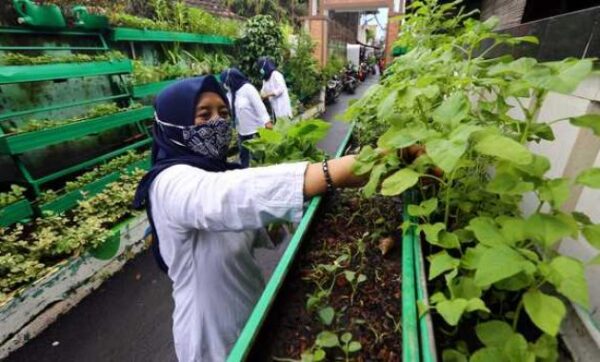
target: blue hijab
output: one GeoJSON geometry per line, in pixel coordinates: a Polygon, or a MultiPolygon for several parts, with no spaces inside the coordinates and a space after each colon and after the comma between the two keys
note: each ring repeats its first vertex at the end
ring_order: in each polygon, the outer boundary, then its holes
{"type": "MultiPolygon", "coordinates": [[[[163,171],[172,166],[181,164],[199,168],[211,172],[218,172],[241,168],[238,164],[229,163],[224,159],[217,159],[200,156],[184,146],[182,132],[178,129],[170,127],[160,127],[155,123],[153,127],[153,142],[151,159],[152,167],[141,180],[136,191],[133,204],[134,209],[141,209],[146,208],[154,239],[153,248],[161,268],[166,272],[166,267],[158,251],[158,239],[152,218],[149,197],[150,188],[155,178],[163,171]]],[[[179,126],[194,126],[196,105],[202,93],[207,92],[218,93],[227,105],[227,98],[218,82],[214,76],[203,76],[179,81],[164,89],[157,97],[155,103],[155,115],[160,121],[179,126]]]]}
{"type": "Polygon", "coordinates": [[[236,113],[235,106],[236,94],[239,89],[244,85],[250,83],[249,79],[237,68],[230,68],[223,71],[220,76],[221,82],[229,88],[231,92],[232,96],[231,108],[232,112],[233,119],[236,120],[236,113]]]}
{"type": "Polygon", "coordinates": [[[256,67],[257,66],[259,70],[263,70],[264,72],[262,76],[264,81],[265,80],[269,80],[271,76],[274,71],[278,69],[273,59],[269,57],[260,57],[256,63],[256,67]]]}

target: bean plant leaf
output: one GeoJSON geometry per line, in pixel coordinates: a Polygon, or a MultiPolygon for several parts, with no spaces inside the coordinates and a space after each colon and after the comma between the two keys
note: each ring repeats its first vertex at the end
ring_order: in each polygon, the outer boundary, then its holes
{"type": "Polygon", "coordinates": [[[449,173],[454,170],[460,159],[468,147],[466,141],[447,139],[441,139],[437,138],[428,141],[426,144],[427,154],[437,166],[441,168],[444,172],[449,173]]]}
{"type": "Polygon", "coordinates": [[[469,362],[506,362],[506,358],[505,358],[501,349],[494,347],[487,347],[477,350],[471,357],[469,362]]]}
{"type": "Polygon", "coordinates": [[[524,193],[532,191],[534,188],[534,184],[530,182],[525,182],[520,179],[517,175],[506,173],[498,173],[488,184],[486,188],[487,191],[492,193],[508,195],[520,195],[524,193]]]}
{"type": "Polygon", "coordinates": [[[486,322],[480,323],[476,325],[475,330],[478,338],[485,346],[490,347],[503,347],[506,342],[509,338],[515,334],[511,326],[507,323],[503,321],[495,320],[486,322]]]}
{"type": "Polygon", "coordinates": [[[398,90],[392,90],[386,97],[383,101],[379,104],[377,116],[379,120],[384,120],[386,119],[388,115],[393,114],[393,110],[396,99],[398,96],[398,90]]]}
{"type": "Polygon", "coordinates": [[[438,242],[438,235],[441,231],[445,229],[445,224],[441,223],[438,223],[434,224],[424,224],[420,225],[421,230],[425,233],[426,240],[429,242],[434,244],[438,242]]]}
{"type": "Polygon", "coordinates": [[[340,339],[343,343],[347,343],[351,341],[352,339],[352,334],[348,332],[345,332],[340,338],[340,339]]]}
{"type": "Polygon", "coordinates": [[[570,123],[575,126],[581,127],[590,128],[596,136],[600,136],[600,114],[587,114],[578,117],[570,118],[570,123]]]}
{"type": "Polygon", "coordinates": [[[468,116],[470,109],[470,103],[466,96],[462,93],[457,92],[446,98],[438,108],[434,110],[432,116],[435,122],[442,124],[447,124],[455,126],[457,125],[468,116]]]}
{"type": "Polygon", "coordinates": [[[500,217],[495,220],[501,226],[501,232],[506,242],[512,245],[524,240],[527,238],[526,233],[526,222],[524,219],[515,217],[500,217]]]}
{"type": "Polygon", "coordinates": [[[586,186],[592,188],[596,189],[600,189],[600,168],[592,168],[582,172],[577,176],[576,181],[578,184],[586,186]]]}
{"type": "Polygon", "coordinates": [[[571,94],[581,82],[591,73],[593,66],[593,59],[587,59],[577,60],[571,59],[562,62],[548,63],[553,66],[559,73],[551,77],[544,84],[546,89],[565,94],[571,94]]]}
{"type": "Polygon", "coordinates": [[[489,285],[517,274],[523,270],[524,266],[528,261],[516,251],[509,247],[500,245],[486,249],[482,254],[475,272],[475,284],[482,287],[489,285]]]}
{"type": "Polygon", "coordinates": [[[556,288],[558,292],[562,294],[574,302],[587,309],[589,309],[589,293],[583,264],[578,260],[564,256],[557,256],[549,263],[550,272],[547,278],[556,288]]]}
{"type": "Polygon", "coordinates": [[[558,209],[566,202],[570,195],[569,180],[565,178],[560,178],[547,181],[538,189],[541,200],[548,202],[554,207],[552,208],[558,209]]]}
{"type": "Polygon", "coordinates": [[[568,224],[565,220],[555,215],[544,214],[540,213],[534,213],[527,221],[527,233],[529,237],[543,243],[546,247],[550,248],[557,242],[563,238],[572,234],[573,232],[572,226],[568,224]]]}
{"type": "Polygon", "coordinates": [[[459,277],[454,279],[447,283],[453,298],[463,298],[465,299],[480,298],[482,292],[481,288],[476,285],[472,277],[459,277]]]}
{"type": "Polygon", "coordinates": [[[468,362],[467,356],[459,351],[455,349],[445,349],[442,354],[442,360],[445,362],[468,362]]]}
{"type": "Polygon", "coordinates": [[[352,166],[352,170],[355,175],[363,175],[371,171],[376,161],[378,156],[376,151],[370,146],[364,146],[361,150],[355,161],[352,166]]]}
{"type": "Polygon", "coordinates": [[[453,326],[457,325],[464,312],[471,312],[479,310],[489,312],[482,300],[478,298],[468,300],[461,298],[442,301],[436,304],[435,308],[442,317],[449,325],[453,326]]]}
{"type": "Polygon", "coordinates": [[[525,146],[510,138],[504,136],[493,134],[489,134],[480,139],[475,146],[475,150],[481,154],[499,158],[505,160],[521,165],[525,165],[529,164],[533,161],[533,157],[530,151],[525,146]]]}
{"type": "Polygon", "coordinates": [[[456,249],[460,248],[460,242],[458,237],[455,233],[442,230],[439,234],[437,243],[433,242],[432,244],[434,244],[447,249],[456,249]]]}
{"type": "Polygon", "coordinates": [[[409,215],[416,217],[422,217],[422,216],[426,217],[428,216],[437,209],[438,203],[437,198],[432,198],[422,202],[418,205],[409,205],[407,209],[409,215]]]}
{"type": "Polygon", "coordinates": [[[370,197],[375,194],[381,178],[387,167],[383,164],[380,164],[373,167],[371,174],[370,174],[368,183],[364,186],[363,190],[365,197],[370,197]]]}
{"type": "Polygon", "coordinates": [[[427,279],[431,280],[444,273],[450,270],[457,268],[460,263],[460,260],[452,257],[445,251],[443,251],[429,257],[430,261],[429,278],[427,279]]]}
{"type": "Polygon", "coordinates": [[[558,361],[558,350],[557,346],[558,344],[556,338],[548,335],[544,334],[534,343],[530,345],[530,349],[542,362],[558,361]]]}
{"type": "Polygon", "coordinates": [[[582,233],[585,237],[588,242],[597,249],[600,249],[600,224],[595,224],[597,225],[587,225],[583,227],[582,233]]]}
{"type": "Polygon", "coordinates": [[[535,325],[545,333],[551,336],[556,336],[559,330],[562,321],[566,313],[565,307],[561,300],[553,296],[547,295],[536,289],[533,289],[526,292],[523,296],[523,301],[525,310],[535,325]]]}
{"type": "Polygon", "coordinates": [[[315,342],[318,346],[327,348],[331,348],[339,346],[339,340],[337,334],[334,333],[329,331],[322,331],[317,335],[316,342],[315,342]]]}
{"type": "Polygon", "coordinates": [[[509,337],[504,346],[504,353],[509,361],[526,361],[535,362],[535,356],[533,352],[529,351],[529,347],[527,341],[521,334],[516,333],[509,337]]]}
{"type": "Polygon", "coordinates": [[[483,244],[489,246],[495,246],[504,244],[508,244],[503,234],[496,224],[494,220],[488,217],[477,217],[470,220],[469,225],[466,229],[473,231],[477,239],[483,244]]]}
{"type": "Polygon", "coordinates": [[[402,193],[417,183],[419,179],[419,174],[413,170],[408,168],[405,168],[398,171],[383,181],[381,191],[382,195],[387,196],[394,196],[402,193]]]}
{"type": "Polygon", "coordinates": [[[361,350],[362,348],[362,346],[360,342],[356,341],[351,341],[348,347],[348,352],[353,353],[361,350]]]}
{"type": "Polygon", "coordinates": [[[328,326],[331,325],[332,322],[335,315],[335,310],[331,307],[326,307],[321,309],[320,309],[318,313],[320,321],[324,324],[328,326]]]}

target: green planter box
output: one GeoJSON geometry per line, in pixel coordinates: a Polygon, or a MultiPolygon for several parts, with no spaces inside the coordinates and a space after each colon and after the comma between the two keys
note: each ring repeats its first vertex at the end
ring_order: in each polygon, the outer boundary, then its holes
{"type": "Polygon", "coordinates": [[[130,165],[122,171],[114,172],[103,177],[76,190],[74,190],[58,197],[50,202],[43,204],[39,207],[41,212],[62,213],[76,206],[78,202],[93,196],[103,191],[107,185],[119,179],[123,173],[131,173],[136,168],[147,170],[150,165],[150,159],[141,160],[130,165]]]}
{"type": "Polygon", "coordinates": [[[121,41],[159,42],[180,42],[189,43],[208,44],[229,45],[233,45],[233,39],[224,36],[201,34],[165,31],[151,30],[128,28],[114,28],[111,34],[111,40],[116,42],[121,41]]]}
{"type": "Polygon", "coordinates": [[[11,225],[22,220],[29,218],[33,215],[33,211],[30,204],[28,200],[24,199],[16,202],[3,208],[0,208],[0,227],[6,227],[11,225]]]}
{"type": "Polygon", "coordinates": [[[152,96],[158,93],[168,86],[172,84],[178,80],[168,80],[164,81],[139,85],[133,87],[133,97],[137,99],[144,98],[148,96],[152,96]]]}
{"type": "Polygon", "coordinates": [[[34,65],[4,66],[0,66],[0,84],[6,84],[32,82],[93,76],[130,73],[132,72],[132,62],[128,59],[123,60],[95,62],[71,63],[65,63],[34,65]]]}
{"type": "Polygon", "coordinates": [[[145,107],[81,121],[76,122],[53,128],[38,131],[12,135],[7,135],[0,137],[0,154],[4,154],[15,155],[67,141],[83,137],[92,134],[99,133],[114,128],[147,119],[153,116],[153,107],[147,106],[145,107]]]}

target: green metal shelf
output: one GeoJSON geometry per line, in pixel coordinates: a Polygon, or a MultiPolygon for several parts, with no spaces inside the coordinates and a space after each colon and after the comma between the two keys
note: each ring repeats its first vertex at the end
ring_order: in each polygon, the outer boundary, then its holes
{"type": "Polygon", "coordinates": [[[152,107],[148,106],[137,109],[134,109],[91,119],[79,121],[61,126],[43,130],[12,135],[8,134],[0,137],[0,154],[16,155],[37,149],[75,139],[92,134],[99,133],[110,129],[137,122],[152,117],[154,111],[152,107]]]}
{"type": "Polygon", "coordinates": [[[40,205],[39,208],[41,213],[48,212],[59,214],[77,206],[78,202],[93,196],[103,191],[107,185],[119,179],[124,174],[131,174],[135,168],[146,170],[150,167],[150,159],[144,159],[131,164],[121,171],[116,171],[104,176],[99,179],[84,186],[79,189],[66,193],[47,203],[40,205]]]}
{"type": "Polygon", "coordinates": [[[33,210],[28,200],[24,199],[3,207],[5,208],[0,208],[0,227],[7,227],[13,224],[29,218],[33,215],[33,210]]]}
{"type": "Polygon", "coordinates": [[[112,30],[110,39],[115,42],[122,41],[156,42],[178,42],[204,44],[227,45],[232,45],[234,40],[228,37],[214,35],[178,32],[152,30],[128,28],[113,28],[112,30]]]}
{"type": "Polygon", "coordinates": [[[77,37],[81,36],[98,38],[99,46],[56,46],[52,45],[40,46],[14,46],[0,45],[0,50],[11,51],[36,51],[40,50],[44,51],[67,50],[75,50],[80,51],[84,50],[89,51],[105,51],[110,49],[102,34],[98,32],[72,31],[45,29],[30,29],[6,27],[0,27],[0,34],[15,34],[36,36],[43,35],[62,36],[77,37]]]}
{"type": "Polygon", "coordinates": [[[96,62],[68,63],[47,64],[39,65],[1,66],[0,69],[0,84],[6,84],[32,82],[74,78],[118,74],[131,73],[133,69],[131,59],[96,62]]]}
{"type": "Polygon", "coordinates": [[[146,97],[155,95],[161,91],[168,86],[172,84],[178,80],[167,80],[164,81],[139,85],[133,87],[132,96],[137,99],[145,98],[146,97]]]}

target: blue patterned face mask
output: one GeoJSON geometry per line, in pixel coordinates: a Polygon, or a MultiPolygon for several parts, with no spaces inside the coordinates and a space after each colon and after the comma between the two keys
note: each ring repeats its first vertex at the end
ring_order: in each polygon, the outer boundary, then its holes
{"type": "Polygon", "coordinates": [[[161,121],[155,117],[159,126],[174,129],[181,131],[181,138],[184,142],[180,142],[172,138],[169,138],[172,142],[178,145],[189,149],[200,156],[218,159],[225,159],[232,136],[231,127],[231,122],[221,117],[210,120],[207,122],[199,125],[185,126],[180,126],[167,123],[161,121]]]}

